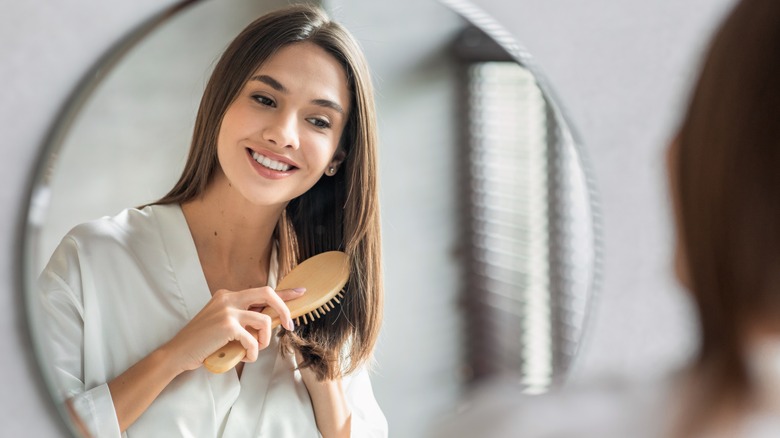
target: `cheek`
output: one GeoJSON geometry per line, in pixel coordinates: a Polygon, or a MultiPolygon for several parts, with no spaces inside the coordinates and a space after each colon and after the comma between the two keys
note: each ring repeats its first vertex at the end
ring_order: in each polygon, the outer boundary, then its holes
{"type": "Polygon", "coordinates": [[[234,109],[230,108],[224,117],[217,135],[217,155],[220,160],[237,154],[243,151],[243,149],[236,147],[243,133],[242,129],[246,124],[242,123],[241,114],[234,109]]]}
{"type": "Polygon", "coordinates": [[[308,163],[312,171],[324,171],[330,163],[337,149],[338,142],[333,140],[331,137],[323,137],[319,138],[313,138],[309,143],[310,146],[306,154],[308,163]]]}
{"type": "Polygon", "coordinates": [[[227,140],[242,135],[249,127],[250,129],[249,123],[251,119],[250,115],[246,108],[236,102],[234,102],[226,111],[221,122],[217,140],[227,140]]]}

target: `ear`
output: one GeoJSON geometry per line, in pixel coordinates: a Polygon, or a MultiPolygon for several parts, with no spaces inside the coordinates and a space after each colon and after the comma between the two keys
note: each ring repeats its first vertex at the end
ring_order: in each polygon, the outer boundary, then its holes
{"type": "Polygon", "coordinates": [[[334,155],[331,161],[326,169],[325,174],[329,176],[333,176],[337,173],[340,166],[345,159],[346,158],[346,154],[342,148],[339,148],[334,155]]]}

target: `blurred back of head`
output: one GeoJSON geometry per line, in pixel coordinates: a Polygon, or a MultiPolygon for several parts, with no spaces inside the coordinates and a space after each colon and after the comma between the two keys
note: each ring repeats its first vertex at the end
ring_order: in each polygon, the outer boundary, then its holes
{"type": "Polygon", "coordinates": [[[749,407],[754,389],[745,359],[750,340],[760,333],[773,333],[780,339],[780,0],[746,0],[739,3],[723,23],[712,41],[676,142],[671,151],[671,177],[678,222],[678,236],[686,286],[691,290],[700,319],[701,345],[694,368],[697,384],[687,416],[687,430],[703,420],[727,412],[740,412],[749,407]]]}

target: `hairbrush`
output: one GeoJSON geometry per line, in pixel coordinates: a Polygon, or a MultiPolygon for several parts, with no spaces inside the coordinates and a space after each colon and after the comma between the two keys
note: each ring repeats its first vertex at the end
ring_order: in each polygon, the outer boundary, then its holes
{"type": "MultiPolygon", "coordinates": [[[[343,299],[344,288],[349,278],[349,260],[345,253],[338,251],[329,251],[310,257],[291,270],[277,285],[278,290],[290,289],[297,287],[306,287],[306,292],[303,296],[286,302],[296,326],[306,324],[319,318],[329,311],[334,309],[343,299]]],[[[246,351],[239,341],[231,341],[204,360],[204,366],[213,373],[223,373],[235,367],[246,355],[246,351]]],[[[271,328],[276,328],[281,322],[278,313],[268,305],[260,312],[272,317],[271,328]]],[[[247,328],[253,335],[257,336],[257,331],[251,328],[247,328]]]]}

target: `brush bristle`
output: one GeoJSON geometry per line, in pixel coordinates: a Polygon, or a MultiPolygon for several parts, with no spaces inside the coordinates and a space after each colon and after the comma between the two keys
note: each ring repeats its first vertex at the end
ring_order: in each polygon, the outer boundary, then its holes
{"type": "Polygon", "coordinates": [[[338,306],[334,303],[340,304],[342,299],[344,298],[344,292],[345,291],[341,290],[330,300],[321,306],[307,313],[295,318],[294,322],[296,326],[309,323],[324,316],[328,312],[336,308],[338,306]]]}

